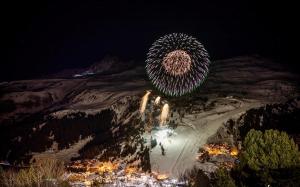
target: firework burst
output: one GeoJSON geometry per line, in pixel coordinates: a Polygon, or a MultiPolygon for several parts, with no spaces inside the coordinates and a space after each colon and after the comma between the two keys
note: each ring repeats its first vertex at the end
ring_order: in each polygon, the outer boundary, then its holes
{"type": "Polygon", "coordinates": [[[203,45],[194,38],[185,34],[179,33],[172,33],[164,36],[155,41],[149,50],[147,55],[146,66],[146,70],[150,80],[151,80],[155,87],[162,92],[167,95],[174,96],[180,96],[189,93],[201,85],[205,78],[208,72],[208,67],[210,63],[209,56],[203,45]]]}

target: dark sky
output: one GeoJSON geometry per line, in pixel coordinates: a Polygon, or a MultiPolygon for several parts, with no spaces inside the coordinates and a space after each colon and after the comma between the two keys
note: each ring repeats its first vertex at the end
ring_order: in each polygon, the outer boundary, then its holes
{"type": "Polygon", "coordinates": [[[217,2],[209,1],[159,1],[146,3],[141,0],[131,1],[83,1],[79,3],[72,1],[49,1],[29,2],[25,1],[19,2],[14,1],[7,5],[3,5],[4,12],[2,25],[4,29],[4,55],[2,55],[0,80],[27,79],[68,68],[85,67],[107,55],[118,56],[125,59],[133,59],[143,63],[148,49],[154,40],[163,35],[174,32],[182,32],[192,35],[204,44],[211,56],[212,60],[250,54],[258,54],[294,66],[289,50],[292,27],[287,20],[291,21],[291,15],[288,11],[288,6],[271,1],[270,4],[263,4],[258,1],[221,1],[217,2]]]}

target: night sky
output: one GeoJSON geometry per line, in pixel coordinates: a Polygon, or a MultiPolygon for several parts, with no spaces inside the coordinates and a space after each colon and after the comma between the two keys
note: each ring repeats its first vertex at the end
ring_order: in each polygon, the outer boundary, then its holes
{"type": "Polygon", "coordinates": [[[183,32],[195,37],[204,44],[210,54],[212,60],[232,57],[241,55],[256,54],[273,59],[273,60],[293,67],[297,67],[290,50],[291,34],[293,24],[287,23],[291,20],[291,12],[287,12],[288,7],[280,3],[270,2],[274,4],[262,4],[258,1],[233,1],[207,2],[197,1],[193,2],[187,1],[160,1],[148,3],[137,0],[135,1],[83,1],[79,3],[72,1],[42,1],[38,3],[25,1],[19,2],[15,1],[1,7],[5,10],[2,25],[5,32],[4,36],[4,54],[1,59],[1,69],[0,80],[28,79],[55,72],[64,69],[86,67],[108,55],[117,56],[125,60],[132,59],[144,64],[147,51],[153,42],[162,35],[174,32],[183,32]]]}

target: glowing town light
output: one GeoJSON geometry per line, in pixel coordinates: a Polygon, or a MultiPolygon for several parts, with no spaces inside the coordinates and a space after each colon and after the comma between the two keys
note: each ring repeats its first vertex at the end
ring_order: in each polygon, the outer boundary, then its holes
{"type": "MultiPolygon", "coordinates": [[[[90,160],[77,160],[67,167],[73,171],[66,173],[66,180],[73,186],[91,186],[96,180],[104,185],[102,186],[162,186],[158,184],[162,184],[164,186],[183,186],[187,182],[183,182],[176,179],[169,178],[168,173],[160,173],[153,171],[151,173],[145,173],[140,170],[136,165],[126,164],[126,167],[122,165],[125,163],[116,161],[114,162],[101,162],[96,159],[92,159],[90,160]]],[[[160,130],[172,131],[172,130],[164,128],[160,130]]]]}
{"type": "Polygon", "coordinates": [[[228,154],[232,156],[237,156],[238,154],[238,149],[235,147],[229,148],[231,147],[226,144],[207,144],[209,145],[204,145],[204,147],[203,147],[205,151],[207,151],[209,155],[228,155],[228,154]]]}
{"type": "Polygon", "coordinates": [[[151,92],[149,91],[145,92],[147,93],[142,97],[142,99],[140,107],[140,113],[143,114],[146,108],[147,102],[148,102],[148,98],[151,92]]]}
{"type": "Polygon", "coordinates": [[[230,153],[231,156],[237,156],[239,152],[238,151],[237,147],[232,147],[230,153]]]}
{"type": "Polygon", "coordinates": [[[130,175],[138,172],[138,169],[134,166],[127,166],[125,169],[125,173],[128,175],[130,175]]]}
{"type": "Polygon", "coordinates": [[[169,106],[167,103],[165,104],[164,105],[161,112],[160,119],[160,126],[162,126],[166,125],[168,117],[169,111],[169,106]]]}
{"type": "Polygon", "coordinates": [[[165,180],[169,178],[167,174],[158,174],[156,178],[158,179],[156,180],[165,180]]]}
{"type": "Polygon", "coordinates": [[[161,102],[160,101],[161,97],[159,96],[157,97],[156,98],[154,103],[157,105],[161,102]]]}

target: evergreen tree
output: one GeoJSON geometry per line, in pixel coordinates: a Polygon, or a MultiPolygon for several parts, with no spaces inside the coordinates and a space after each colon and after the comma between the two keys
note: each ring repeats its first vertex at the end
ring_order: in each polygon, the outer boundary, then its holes
{"type": "Polygon", "coordinates": [[[300,153],[297,146],[292,139],[290,139],[287,133],[274,130],[267,130],[264,132],[258,131],[251,129],[246,136],[243,144],[244,150],[242,153],[242,161],[246,164],[252,169],[256,171],[264,169],[278,169],[292,167],[300,165],[300,153]]]}
{"type": "Polygon", "coordinates": [[[213,185],[211,186],[218,187],[234,187],[236,186],[234,181],[231,177],[229,172],[224,168],[220,168],[215,172],[214,177],[215,179],[213,181],[213,185]]]}
{"type": "Polygon", "coordinates": [[[276,130],[267,130],[264,132],[251,129],[247,134],[243,143],[243,150],[240,157],[241,162],[238,168],[238,173],[239,177],[235,180],[248,185],[264,186],[268,185],[275,186],[300,186],[300,153],[297,146],[293,140],[289,137],[287,133],[276,130]]]}

